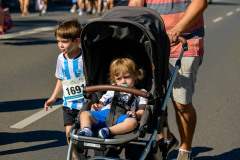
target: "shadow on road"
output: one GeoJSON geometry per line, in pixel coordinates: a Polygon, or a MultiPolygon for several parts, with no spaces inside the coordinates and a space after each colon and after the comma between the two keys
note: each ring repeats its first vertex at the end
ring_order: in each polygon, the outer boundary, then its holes
{"type": "MultiPolygon", "coordinates": [[[[27,100],[13,101],[4,102],[0,102],[0,111],[1,113],[6,112],[25,111],[23,110],[33,110],[41,108],[43,108],[44,104],[45,103],[47,99],[35,99],[31,100],[27,100]]],[[[56,100],[58,101],[62,99],[60,99],[60,98],[56,100]]]]}
{"type": "MultiPolygon", "coordinates": [[[[239,159],[240,148],[234,149],[231,151],[225,153],[219,154],[221,155],[209,156],[201,156],[197,157],[198,154],[200,153],[207,152],[213,150],[213,148],[203,147],[194,147],[193,150],[193,154],[194,160],[239,160],[240,158],[239,159]]],[[[171,152],[168,157],[168,160],[171,160],[176,159],[176,158],[178,154],[178,150],[175,150],[171,152]]]]}
{"type": "MultiPolygon", "coordinates": [[[[33,19],[29,19],[23,20],[25,19],[19,20],[19,19],[17,20],[13,20],[13,27],[6,33],[10,34],[8,33],[13,33],[23,31],[21,30],[24,26],[24,30],[27,31],[28,29],[32,29],[37,28],[48,26],[57,26],[59,24],[58,20],[49,20],[45,19],[41,20],[37,19],[38,20],[33,19]]],[[[54,38],[54,34],[53,32],[53,36],[54,38]]]]}
{"type": "Polygon", "coordinates": [[[9,38],[6,43],[5,41],[3,44],[6,45],[22,46],[26,45],[30,46],[28,45],[37,45],[52,44],[57,44],[57,41],[55,40],[49,40],[37,38],[30,38],[32,39],[26,38],[9,38]],[[12,42],[9,41],[14,41],[12,42]]]}
{"type": "Polygon", "coordinates": [[[0,155],[4,155],[11,154],[26,152],[39,150],[43,149],[52,148],[56,147],[63,146],[67,145],[65,134],[65,132],[57,131],[42,130],[38,131],[34,131],[19,133],[8,133],[4,132],[0,133],[0,146],[3,145],[20,142],[30,142],[49,141],[54,141],[52,142],[51,142],[43,144],[30,146],[31,147],[21,148],[3,151],[0,152],[0,155]]]}

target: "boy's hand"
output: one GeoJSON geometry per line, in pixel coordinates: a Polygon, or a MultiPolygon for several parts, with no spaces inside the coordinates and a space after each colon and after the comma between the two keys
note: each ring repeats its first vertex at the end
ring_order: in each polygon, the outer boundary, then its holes
{"type": "Polygon", "coordinates": [[[91,111],[99,111],[103,106],[104,105],[100,104],[94,103],[96,104],[92,104],[91,107],[91,111]]]}
{"type": "Polygon", "coordinates": [[[136,117],[136,112],[131,111],[127,111],[126,115],[127,114],[128,115],[132,114],[135,119],[136,117]]]}
{"type": "Polygon", "coordinates": [[[52,105],[56,102],[56,99],[50,99],[52,98],[49,99],[45,102],[44,107],[45,111],[49,110],[48,109],[48,107],[51,107],[52,109],[52,105]]]}

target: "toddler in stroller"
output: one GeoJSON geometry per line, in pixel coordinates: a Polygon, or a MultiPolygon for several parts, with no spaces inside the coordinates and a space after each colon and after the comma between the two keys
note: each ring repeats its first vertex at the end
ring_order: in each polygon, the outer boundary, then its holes
{"type": "MultiPolygon", "coordinates": [[[[82,130],[76,135],[94,136],[91,130],[91,125],[95,126],[104,127],[98,131],[98,137],[107,138],[111,135],[115,135],[122,134],[129,132],[133,130],[137,127],[137,120],[141,120],[140,119],[145,109],[147,103],[147,99],[142,97],[136,97],[133,95],[125,93],[111,91],[107,91],[107,93],[103,95],[98,104],[92,104],[91,111],[85,111],[81,113],[80,118],[80,125],[82,130]],[[105,123],[112,103],[118,103],[117,106],[123,111],[118,110],[115,119],[117,124],[109,127],[110,128],[106,127],[105,123]],[[119,94],[118,99],[113,99],[114,94],[116,98],[116,94],[119,94]],[[124,112],[126,114],[120,114],[124,112]],[[118,106],[121,105],[121,107],[118,106]]],[[[128,58],[120,58],[113,61],[110,66],[110,79],[111,83],[120,86],[131,87],[135,87],[138,81],[143,78],[143,71],[140,69],[138,69],[134,61],[128,58]]]]}
{"type": "MultiPolygon", "coordinates": [[[[114,7],[104,14],[101,19],[89,22],[84,28],[81,35],[81,44],[83,59],[83,66],[86,83],[84,98],[84,104],[78,115],[85,113],[92,113],[94,112],[84,111],[93,109],[98,111],[99,103],[106,101],[101,99],[103,95],[112,91],[113,99],[117,99],[111,105],[110,109],[107,116],[106,125],[111,130],[110,136],[104,136],[109,130],[101,130],[100,134],[97,133],[99,128],[91,127],[92,123],[96,123],[95,119],[86,126],[92,129],[84,128],[86,120],[82,117],[72,126],[68,135],[70,143],[68,150],[67,160],[71,160],[73,150],[77,159],[116,159],[118,150],[125,148],[125,152],[129,150],[126,149],[130,144],[131,153],[134,153],[130,157],[126,154],[126,159],[167,159],[166,147],[167,149],[166,136],[164,136],[164,143],[159,151],[158,136],[161,130],[166,131],[165,114],[166,106],[175,77],[172,77],[168,87],[167,88],[169,58],[170,50],[170,44],[162,18],[154,10],[144,7],[114,7]],[[139,97],[134,99],[144,99],[144,103],[139,103],[141,114],[141,118],[138,125],[135,129],[135,125],[130,129],[134,131],[124,129],[125,134],[115,135],[111,127],[117,126],[118,115],[120,110],[116,102],[121,94],[122,91],[139,97]],[[109,67],[111,63],[116,57],[133,59],[137,66],[144,71],[144,77],[138,83],[138,87],[134,88],[129,83],[130,87],[117,85],[109,85],[108,79],[109,67]],[[88,150],[94,150],[94,156],[90,155],[88,150]],[[136,146],[140,146],[144,148],[138,151],[136,146]],[[140,90],[143,87],[146,91],[140,90]],[[100,138],[96,136],[91,135],[100,135],[100,138]],[[146,157],[150,154],[151,158],[146,157]],[[79,135],[76,133],[80,130],[79,135]]],[[[180,67],[177,65],[176,70],[180,67]]]]}

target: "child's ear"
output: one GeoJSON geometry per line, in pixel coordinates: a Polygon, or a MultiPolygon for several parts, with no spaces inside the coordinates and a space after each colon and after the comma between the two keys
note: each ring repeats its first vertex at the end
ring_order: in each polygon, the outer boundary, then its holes
{"type": "Polygon", "coordinates": [[[78,43],[80,43],[80,38],[76,38],[75,42],[78,43]]]}

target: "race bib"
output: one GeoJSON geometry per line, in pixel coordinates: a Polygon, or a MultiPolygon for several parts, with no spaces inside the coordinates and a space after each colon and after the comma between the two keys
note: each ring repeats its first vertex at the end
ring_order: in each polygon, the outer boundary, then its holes
{"type": "Polygon", "coordinates": [[[80,76],[80,77],[68,80],[63,80],[62,83],[63,87],[64,97],[66,101],[71,101],[75,100],[82,99],[84,98],[83,94],[83,90],[84,90],[86,84],[85,81],[85,76],[80,76]]]}

